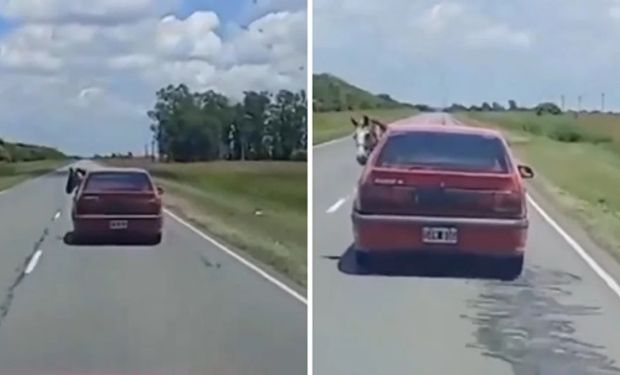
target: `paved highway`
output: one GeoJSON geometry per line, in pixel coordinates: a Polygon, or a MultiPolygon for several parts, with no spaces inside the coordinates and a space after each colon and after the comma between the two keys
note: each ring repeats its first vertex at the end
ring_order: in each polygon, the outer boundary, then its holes
{"type": "Polygon", "coordinates": [[[176,375],[305,374],[307,366],[306,304],[170,216],[165,218],[163,243],[154,247],[128,246],[73,246],[65,244],[63,237],[71,230],[70,199],[63,191],[67,174],[65,169],[25,183],[0,194],[0,375],[113,374],[176,375]]]}
{"type": "MultiPolygon", "coordinates": [[[[540,199],[534,191],[530,192],[538,209],[530,204],[531,226],[524,273],[517,281],[507,282],[472,277],[459,266],[447,274],[436,268],[386,266],[371,270],[357,269],[349,247],[352,242],[350,218],[351,196],[361,168],[355,163],[353,139],[347,137],[342,140],[314,147],[313,246],[313,364],[316,375],[437,374],[482,374],[553,375],[620,374],[620,303],[620,287],[612,280],[620,274],[614,262],[591,242],[583,231],[540,199]]],[[[455,121],[447,115],[435,114],[425,119],[437,120],[455,121]]]]}

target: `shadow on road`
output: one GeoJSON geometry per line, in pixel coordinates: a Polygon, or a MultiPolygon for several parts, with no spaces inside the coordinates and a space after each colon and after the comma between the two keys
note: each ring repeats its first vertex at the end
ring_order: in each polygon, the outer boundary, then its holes
{"type": "Polygon", "coordinates": [[[140,238],[126,237],[101,237],[85,239],[76,237],[72,231],[65,233],[63,240],[64,243],[69,246],[142,246],[140,247],[149,246],[156,246],[158,243],[140,238]]]}
{"type": "Polygon", "coordinates": [[[494,266],[484,259],[471,257],[440,255],[413,255],[383,256],[377,259],[373,259],[372,263],[367,266],[361,266],[356,261],[353,248],[349,247],[342,256],[324,256],[323,259],[337,260],[340,272],[351,275],[409,277],[454,278],[479,279],[501,279],[501,270],[494,266]]]}

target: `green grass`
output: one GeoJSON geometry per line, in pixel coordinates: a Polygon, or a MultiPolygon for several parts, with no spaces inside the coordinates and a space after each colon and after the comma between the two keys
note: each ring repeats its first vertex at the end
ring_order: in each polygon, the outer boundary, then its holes
{"type": "Polygon", "coordinates": [[[49,172],[58,168],[67,163],[65,160],[42,160],[44,161],[21,162],[12,163],[4,162],[0,162],[0,191],[7,189],[26,180],[49,172]]]}
{"type": "Polygon", "coordinates": [[[417,113],[416,109],[406,108],[398,109],[383,109],[363,110],[336,112],[315,112],[313,115],[313,143],[314,145],[345,136],[353,132],[353,127],[350,118],[353,117],[358,118],[363,114],[388,122],[400,119],[404,117],[411,116],[417,113]]]}
{"type": "Polygon", "coordinates": [[[604,114],[581,114],[576,119],[572,115],[552,116],[537,116],[531,113],[467,113],[458,116],[479,121],[469,121],[474,125],[495,127],[505,131],[515,153],[524,161],[532,165],[542,178],[534,181],[536,187],[545,192],[560,209],[578,220],[599,244],[620,260],[620,195],[617,190],[620,185],[620,116],[604,114]],[[569,129],[579,136],[567,139],[557,138],[558,129],[569,129]]]}
{"type": "Polygon", "coordinates": [[[105,161],[111,164],[123,166],[138,166],[147,168],[166,191],[165,196],[166,203],[199,226],[290,278],[298,284],[305,287],[307,276],[307,219],[306,188],[307,164],[299,162],[230,162],[226,161],[203,163],[154,163],[136,159],[105,161]],[[261,210],[263,215],[256,215],[255,210],[261,210]]]}

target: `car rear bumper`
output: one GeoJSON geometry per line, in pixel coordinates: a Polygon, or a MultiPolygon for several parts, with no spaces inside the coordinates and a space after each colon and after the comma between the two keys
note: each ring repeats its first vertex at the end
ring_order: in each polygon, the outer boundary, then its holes
{"type": "Polygon", "coordinates": [[[361,214],[354,211],[352,215],[355,248],[359,251],[371,253],[398,253],[402,252],[437,253],[449,253],[496,256],[505,257],[518,257],[523,255],[527,237],[527,231],[529,224],[527,219],[464,218],[458,217],[441,217],[361,214]],[[458,238],[456,244],[431,244],[422,242],[422,227],[444,226],[458,228],[458,238]]]}
{"type": "Polygon", "coordinates": [[[80,235],[89,236],[98,236],[117,235],[121,236],[128,235],[146,236],[157,235],[162,232],[163,223],[163,219],[162,215],[74,215],[73,220],[74,232],[80,235]],[[110,221],[127,220],[127,227],[123,229],[110,229],[110,221]]]}

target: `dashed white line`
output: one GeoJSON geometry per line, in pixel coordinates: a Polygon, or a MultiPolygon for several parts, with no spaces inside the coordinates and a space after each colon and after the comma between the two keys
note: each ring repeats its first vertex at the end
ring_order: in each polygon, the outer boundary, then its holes
{"type": "Polygon", "coordinates": [[[326,210],[326,213],[330,214],[335,212],[346,202],[346,198],[342,198],[337,201],[331,206],[326,210]]]}
{"type": "Polygon", "coordinates": [[[598,276],[602,279],[605,284],[620,298],[620,285],[586,252],[584,248],[565,231],[549,214],[545,212],[543,208],[528,195],[528,201],[551,227],[557,231],[560,235],[598,276]]]}
{"type": "Polygon", "coordinates": [[[61,213],[60,209],[59,211],[56,212],[53,218],[54,221],[58,219],[60,217],[61,213]]]}
{"type": "Polygon", "coordinates": [[[42,254],[42,252],[40,249],[35,252],[35,253],[28,264],[25,271],[25,274],[29,274],[33,271],[37,264],[42,254]]]}

